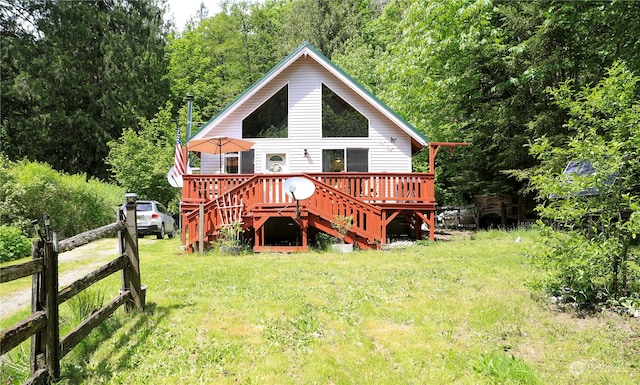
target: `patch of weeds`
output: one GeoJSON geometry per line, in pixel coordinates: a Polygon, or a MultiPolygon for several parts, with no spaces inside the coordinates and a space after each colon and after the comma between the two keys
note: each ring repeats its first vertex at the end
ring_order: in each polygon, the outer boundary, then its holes
{"type": "Polygon", "coordinates": [[[88,289],[81,292],[66,302],[70,310],[70,317],[69,322],[75,324],[81,323],[92,314],[103,307],[105,299],[105,293],[102,291],[88,289]]]}
{"type": "Polygon", "coordinates": [[[523,360],[517,359],[512,355],[508,356],[501,353],[490,353],[492,354],[482,355],[473,366],[474,371],[482,375],[487,379],[489,384],[520,384],[533,385],[541,383],[533,371],[523,360]]]}
{"type": "Polygon", "coordinates": [[[632,317],[640,317],[640,299],[639,294],[634,294],[627,297],[622,297],[618,299],[614,300],[609,300],[607,304],[609,306],[614,310],[620,313],[625,313],[632,317]]]}
{"type": "Polygon", "coordinates": [[[21,384],[28,378],[30,371],[30,353],[28,344],[24,343],[4,355],[0,359],[0,383],[5,384],[21,384]]]}
{"type": "Polygon", "coordinates": [[[322,251],[326,251],[330,250],[332,244],[336,244],[339,240],[335,237],[330,235],[323,232],[319,232],[315,237],[315,240],[314,245],[317,250],[322,251]]]}
{"type": "Polygon", "coordinates": [[[214,367],[216,371],[223,372],[226,365],[237,360],[242,351],[242,346],[238,344],[216,340],[212,340],[211,343],[206,346],[197,346],[193,353],[196,357],[196,366],[200,368],[210,367],[214,367]]]}
{"type": "Polygon", "coordinates": [[[434,244],[435,243],[427,239],[422,239],[414,242],[413,242],[412,246],[417,247],[422,247],[429,246],[434,244]]]}
{"type": "Polygon", "coordinates": [[[286,349],[290,349],[296,351],[302,351],[306,352],[310,351],[309,347],[315,339],[322,337],[321,323],[314,311],[313,306],[306,304],[298,316],[286,320],[278,319],[267,321],[264,331],[264,336],[273,346],[282,346],[286,349]]]}

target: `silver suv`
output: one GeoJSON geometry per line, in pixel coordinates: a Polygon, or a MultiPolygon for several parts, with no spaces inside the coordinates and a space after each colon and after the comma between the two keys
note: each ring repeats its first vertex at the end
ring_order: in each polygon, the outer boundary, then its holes
{"type": "Polygon", "coordinates": [[[165,206],[156,201],[137,201],[137,228],[138,236],[142,237],[145,235],[156,235],[157,239],[163,239],[167,234],[170,239],[174,236],[175,228],[175,222],[171,214],[167,210],[165,206]]]}

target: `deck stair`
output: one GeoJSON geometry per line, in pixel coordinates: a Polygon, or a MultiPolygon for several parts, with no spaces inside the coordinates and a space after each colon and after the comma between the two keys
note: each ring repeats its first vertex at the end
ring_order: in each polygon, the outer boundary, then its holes
{"type": "Polygon", "coordinates": [[[338,232],[330,225],[337,215],[353,216],[353,225],[344,240],[362,249],[379,249],[384,242],[387,224],[397,215],[407,216],[407,208],[416,212],[418,220],[428,220],[431,211],[436,209],[433,198],[425,200],[424,193],[432,191],[433,178],[417,178],[411,174],[392,178],[388,176],[376,177],[365,173],[357,175],[331,175],[321,174],[302,174],[302,177],[314,182],[315,192],[310,198],[299,201],[299,206],[283,189],[284,180],[293,175],[268,175],[220,176],[185,179],[185,188],[188,193],[183,196],[182,214],[183,218],[183,243],[192,250],[201,240],[206,244],[212,242],[219,233],[220,228],[234,221],[242,222],[243,228],[255,235],[254,251],[292,251],[286,248],[265,245],[264,225],[272,217],[289,217],[297,222],[303,234],[303,245],[292,248],[297,251],[307,250],[306,233],[310,226],[333,236],[338,236],[338,232]],[[429,212],[423,214],[425,207],[429,212]]]}

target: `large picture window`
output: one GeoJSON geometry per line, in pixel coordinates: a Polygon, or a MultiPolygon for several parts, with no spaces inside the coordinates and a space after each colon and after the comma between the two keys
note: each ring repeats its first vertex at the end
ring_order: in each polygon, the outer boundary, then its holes
{"type": "Polygon", "coordinates": [[[343,149],[326,149],[322,151],[322,158],[323,172],[340,172],[344,171],[353,172],[368,172],[368,149],[347,148],[346,151],[343,149]]]}
{"type": "Polygon", "coordinates": [[[343,99],[323,84],[322,87],[322,137],[368,137],[368,119],[359,112],[343,99]]]}
{"type": "Polygon", "coordinates": [[[242,121],[242,134],[243,138],[288,138],[288,85],[286,85],[254,111],[242,121]]]}

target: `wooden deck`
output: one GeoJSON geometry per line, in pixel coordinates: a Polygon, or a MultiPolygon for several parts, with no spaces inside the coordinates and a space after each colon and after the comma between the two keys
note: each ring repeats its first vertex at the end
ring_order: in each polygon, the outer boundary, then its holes
{"type": "Polygon", "coordinates": [[[221,228],[224,215],[221,208],[229,202],[242,202],[242,226],[253,241],[253,249],[257,252],[267,251],[284,252],[308,250],[307,232],[311,227],[336,237],[337,233],[330,225],[337,215],[352,215],[354,225],[344,240],[362,249],[379,249],[387,240],[387,225],[399,215],[405,218],[415,231],[414,238],[421,238],[421,223],[427,223],[430,233],[430,239],[434,240],[434,226],[436,205],[434,191],[434,173],[309,173],[305,174],[204,175],[183,175],[182,220],[182,243],[192,250],[196,249],[201,241],[205,245],[213,241],[221,228]],[[301,242],[293,246],[273,245],[266,244],[265,225],[270,218],[290,218],[298,224],[301,242]],[[284,192],[283,181],[294,176],[306,178],[313,182],[316,188],[315,193],[308,199],[299,201],[299,205],[284,192]]]}

